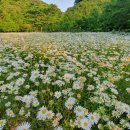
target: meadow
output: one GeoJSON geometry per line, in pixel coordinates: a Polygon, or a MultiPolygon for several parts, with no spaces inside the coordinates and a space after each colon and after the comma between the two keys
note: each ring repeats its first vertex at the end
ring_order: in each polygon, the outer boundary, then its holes
{"type": "Polygon", "coordinates": [[[0,36],[0,130],[129,130],[130,128],[130,34],[128,33],[119,34],[115,33],[91,33],[86,33],[1,33],[0,36]]]}

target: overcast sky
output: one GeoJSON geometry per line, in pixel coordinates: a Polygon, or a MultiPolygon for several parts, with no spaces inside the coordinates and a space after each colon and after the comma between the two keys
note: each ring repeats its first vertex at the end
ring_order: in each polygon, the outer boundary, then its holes
{"type": "Polygon", "coordinates": [[[62,11],[66,11],[68,7],[72,7],[74,5],[74,1],[76,0],[42,0],[45,2],[49,4],[52,3],[57,5],[62,11]]]}

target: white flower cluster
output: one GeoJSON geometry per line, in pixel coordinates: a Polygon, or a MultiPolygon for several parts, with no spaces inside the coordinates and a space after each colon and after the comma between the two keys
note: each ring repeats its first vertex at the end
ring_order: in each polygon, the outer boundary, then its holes
{"type": "Polygon", "coordinates": [[[37,37],[37,41],[32,37],[28,37],[27,41],[31,41],[30,45],[28,42],[15,45],[7,44],[0,44],[0,130],[67,130],[108,130],[126,130],[130,129],[130,77],[130,51],[129,36],[121,36],[108,33],[84,33],[68,34],[64,33],[56,34],[46,34],[42,40],[43,34],[35,34],[37,37]],[[37,36],[41,35],[41,37],[37,36]]]}

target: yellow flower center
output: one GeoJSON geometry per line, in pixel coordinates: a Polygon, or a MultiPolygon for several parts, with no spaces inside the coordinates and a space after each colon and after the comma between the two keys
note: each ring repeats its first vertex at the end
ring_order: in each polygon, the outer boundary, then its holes
{"type": "Polygon", "coordinates": [[[80,108],[78,108],[77,111],[80,112],[81,112],[80,108]]]}
{"type": "Polygon", "coordinates": [[[80,121],[77,122],[80,126],[81,122],[80,121]]]}
{"type": "Polygon", "coordinates": [[[24,82],[20,81],[19,80],[19,84],[22,84],[24,82]]]}
{"type": "Polygon", "coordinates": [[[46,113],[46,109],[43,109],[42,112],[44,115],[46,113]]]}
{"type": "Polygon", "coordinates": [[[96,118],[93,116],[91,116],[91,120],[94,120],[96,118]]]}
{"type": "Polygon", "coordinates": [[[48,112],[48,116],[51,116],[53,114],[49,113],[48,112]]]}
{"type": "Polygon", "coordinates": [[[117,110],[120,111],[121,111],[121,108],[118,107],[117,110]]]}
{"type": "Polygon", "coordinates": [[[83,119],[83,116],[79,116],[80,119],[83,119]]]}
{"type": "Polygon", "coordinates": [[[68,103],[68,106],[71,106],[71,103],[68,103]]]}
{"type": "Polygon", "coordinates": [[[84,126],[88,126],[88,123],[86,122],[84,122],[84,126]]]}
{"type": "Polygon", "coordinates": [[[125,110],[128,111],[128,107],[125,107],[125,110]]]}
{"type": "Polygon", "coordinates": [[[54,124],[58,124],[58,120],[57,122],[55,119],[54,124]]]}
{"type": "Polygon", "coordinates": [[[4,122],[0,122],[0,125],[4,124],[2,123],[4,122]]]}
{"type": "Polygon", "coordinates": [[[35,73],[34,76],[38,76],[38,73],[35,73]]]}
{"type": "Polygon", "coordinates": [[[69,79],[69,76],[65,76],[65,79],[69,79]]]}
{"type": "Polygon", "coordinates": [[[130,89],[129,88],[128,93],[130,93],[130,89]]]}
{"type": "Polygon", "coordinates": [[[12,115],[12,112],[9,112],[10,115],[12,115]]]}

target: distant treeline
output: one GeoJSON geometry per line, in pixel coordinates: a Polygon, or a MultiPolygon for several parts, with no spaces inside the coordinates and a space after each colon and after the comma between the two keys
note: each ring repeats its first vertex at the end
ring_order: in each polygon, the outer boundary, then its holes
{"type": "Polygon", "coordinates": [[[49,5],[40,0],[0,0],[0,32],[28,32],[35,31],[54,32],[58,32],[62,31],[67,32],[94,31],[123,31],[130,32],[130,0],[75,0],[75,4],[74,6],[70,8],[65,12],[64,13],[59,10],[56,5],[50,4],[52,5],[49,5]]]}

